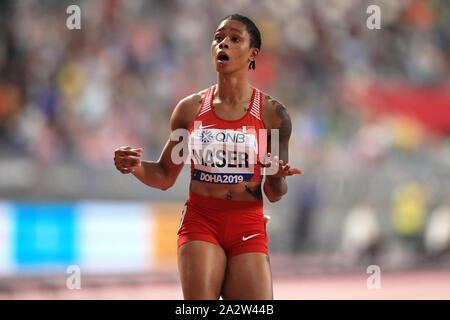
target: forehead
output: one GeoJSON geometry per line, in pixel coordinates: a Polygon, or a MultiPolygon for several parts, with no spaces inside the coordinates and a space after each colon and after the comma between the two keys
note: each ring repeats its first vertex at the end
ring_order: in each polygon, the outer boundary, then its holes
{"type": "Polygon", "coordinates": [[[216,32],[219,31],[235,31],[240,33],[243,35],[247,33],[247,29],[245,24],[239,21],[235,20],[228,19],[223,21],[217,26],[216,32]]]}

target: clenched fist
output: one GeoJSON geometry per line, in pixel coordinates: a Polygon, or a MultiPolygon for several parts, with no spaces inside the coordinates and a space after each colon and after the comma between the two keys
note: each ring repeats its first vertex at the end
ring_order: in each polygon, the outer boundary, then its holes
{"type": "Polygon", "coordinates": [[[133,173],[135,170],[135,168],[141,166],[141,161],[139,157],[141,157],[142,148],[134,149],[128,146],[124,146],[116,149],[114,153],[114,162],[116,167],[122,174],[133,173]]]}

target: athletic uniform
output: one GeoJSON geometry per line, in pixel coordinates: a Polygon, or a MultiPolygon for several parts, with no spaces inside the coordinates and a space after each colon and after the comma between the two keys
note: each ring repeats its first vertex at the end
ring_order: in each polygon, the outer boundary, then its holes
{"type": "MultiPolygon", "coordinates": [[[[266,153],[267,136],[262,118],[262,92],[254,88],[250,108],[242,118],[237,120],[225,120],[217,116],[212,106],[212,100],[216,87],[215,85],[208,89],[203,99],[202,104],[189,128],[189,147],[191,162],[191,179],[207,183],[226,184],[236,184],[246,181],[262,181],[261,168],[261,163],[266,153]]],[[[263,200],[247,201],[228,200],[203,196],[190,191],[189,198],[185,203],[178,232],[178,246],[193,240],[201,240],[215,243],[224,249],[228,257],[247,252],[262,252],[268,255],[263,209],[263,200]]]]}

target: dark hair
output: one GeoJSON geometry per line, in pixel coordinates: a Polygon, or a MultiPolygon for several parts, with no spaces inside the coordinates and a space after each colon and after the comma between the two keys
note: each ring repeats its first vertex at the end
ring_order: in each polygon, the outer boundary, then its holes
{"type": "MultiPolygon", "coordinates": [[[[247,17],[239,14],[232,14],[222,19],[221,22],[225,20],[236,20],[241,22],[246,25],[247,31],[250,35],[250,48],[257,48],[259,51],[261,47],[261,37],[259,29],[257,27],[254,22],[247,17]]],[[[255,69],[255,61],[251,61],[249,65],[249,69],[255,69]]]]}

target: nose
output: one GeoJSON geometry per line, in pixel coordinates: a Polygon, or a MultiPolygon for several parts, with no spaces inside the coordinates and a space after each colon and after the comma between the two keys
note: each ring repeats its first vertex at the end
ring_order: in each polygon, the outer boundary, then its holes
{"type": "Polygon", "coordinates": [[[223,40],[219,45],[219,47],[220,49],[225,48],[229,48],[227,41],[228,38],[227,37],[223,39],[223,40]]]}

